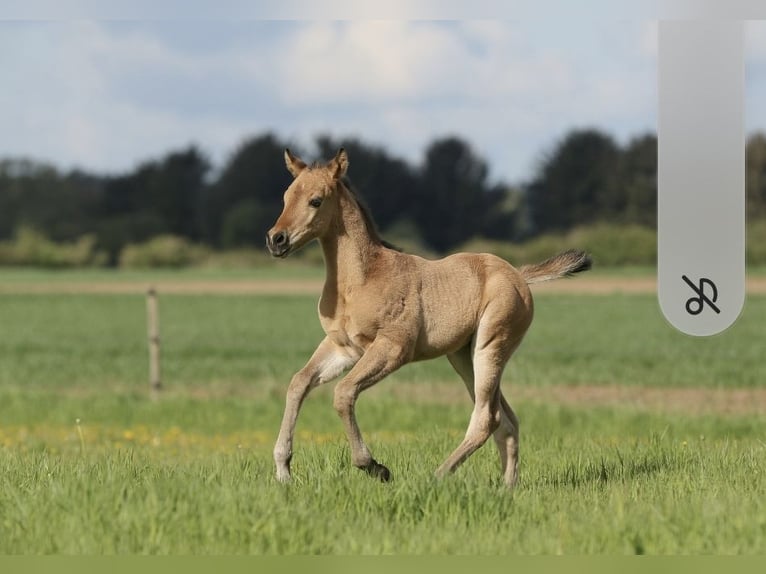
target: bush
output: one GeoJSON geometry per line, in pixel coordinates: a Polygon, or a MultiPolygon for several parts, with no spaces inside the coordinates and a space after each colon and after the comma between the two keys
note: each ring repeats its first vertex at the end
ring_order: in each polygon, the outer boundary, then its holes
{"type": "Polygon", "coordinates": [[[73,242],[63,243],[55,243],[39,232],[31,228],[20,227],[12,241],[0,243],[0,265],[17,266],[33,266],[53,268],[96,266],[104,265],[107,261],[106,254],[96,248],[97,241],[95,235],[84,235],[73,242]]]}
{"type": "MultiPolygon", "coordinates": [[[[602,223],[590,226],[579,227],[565,234],[557,235],[544,235],[520,244],[475,239],[463,245],[460,250],[478,252],[491,252],[509,261],[515,265],[538,262],[558,252],[573,248],[586,250],[592,255],[595,266],[604,267],[631,265],[655,266],[657,259],[657,230],[637,225],[618,225],[602,223]]],[[[746,261],[748,265],[766,265],[766,219],[748,221],[746,229],[746,261]]]]}
{"type": "Polygon", "coordinates": [[[655,230],[635,225],[620,226],[611,224],[596,224],[598,225],[577,228],[565,234],[546,234],[522,243],[512,243],[482,239],[475,239],[461,246],[460,251],[483,252],[493,253],[515,265],[539,262],[567,249],[582,249],[588,251],[593,257],[594,265],[607,267],[625,265],[656,265],[657,255],[657,242],[655,230]]]}
{"type": "Polygon", "coordinates": [[[223,220],[221,235],[221,244],[226,249],[237,248],[254,245],[263,244],[265,233],[273,223],[272,214],[257,201],[253,199],[249,199],[240,202],[228,210],[223,220]]]}
{"type": "Polygon", "coordinates": [[[124,268],[155,268],[162,267],[177,268],[202,264],[208,257],[210,253],[208,248],[191,242],[184,238],[171,235],[161,235],[139,244],[132,244],[125,247],[120,254],[119,265],[124,268]]]}
{"type": "Polygon", "coordinates": [[[579,248],[588,251],[593,257],[594,265],[599,266],[647,265],[655,266],[657,261],[657,234],[656,230],[632,224],[628,225],[600,224],[594,226],[578,228],[566,235],[568,248],[579,248]]]}
{"type": "Polygon", "coordinates": [[[417,225],[411,219],[405,218],[401,218],[386,228],[386,230],[380,234],[382,238],[398,249],[406,253],[420,256],[431,259],[438,257],[433,251],[427,248],[422,238],[417,225]]]}
{"type": "Polygon", "coordinates": [[[274,262],[265,247],[259,248],[251,248],[244,247],[235,249],[228,249],[221,251],[211,251],[201,264],[206,268],[217,269],[239,269],[252,268],[270,264],[274,262]]]}

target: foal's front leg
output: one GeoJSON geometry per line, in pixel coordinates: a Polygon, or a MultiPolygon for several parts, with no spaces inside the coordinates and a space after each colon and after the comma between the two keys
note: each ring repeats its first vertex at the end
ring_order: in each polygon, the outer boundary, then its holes
{"type": "Polygon", "coordinates": [[[290,467],[294,431],[299,411],[304,399],[313,388],[337,377],[344,371],[354,365],[356,359],[326,338],[319,345],[306,365],[293,376],[287,391],[285,409],[278,437],[273,452],[276,468],[276,476],[279,481],[286,482],[291,478],[290,467]]]}
{"type": "Polygon", "coordinates": [[[343,421],[350,445],[352,462],[354,466],[383,481],[389,481],[391,476],[388,468],[374,460],[363,439],[355,417],[355,402],[361,392],[375,384],[407,362],[406,346],[395,342],[387,338],[379,336],[368,348],[362,357],[345,377],[337,384],[334,394],[334,408],[343,421]]]}

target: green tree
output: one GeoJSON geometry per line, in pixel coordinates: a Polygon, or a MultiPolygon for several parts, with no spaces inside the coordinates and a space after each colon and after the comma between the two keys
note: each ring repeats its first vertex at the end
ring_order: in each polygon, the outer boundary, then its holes
{"type": "Polygon", "coordinates": [[[265,214],[261,204],[254,199],[245,199],[227,209],[222,225],[221,238],[221,245],[225,248],[258,245],[263,241],[265,233],[261,224],[254,225],[254,222],[266,221],[271,214],[265,214]]]}
{"type": "Polygon", "coordinates": [[[578,225],[608,218],[620,210],[620,196],[616,192],[620,151],[611,137],[597,130],[590,129],[572,131],[562,139],[542,162],[535,177],[526,189],[530,212],[535,232],[562,231],[578,225]]]}
{"type": "Polygon", "coordinates": [[[202,236],[201,203],[206,184],[206,178],[210,168],[209,162],[197,148],[192,146],[184,150],[168,154],[154,169],[147,188],[147,202],[161,218],[165,232],[197,240],[202,236]]]}
{"type": "Polygon", "coordinates": [[[611,205],[613,210],[611,217],[619,222],[633,223],[648,227],[655,228],[657,221],[657,137],[653,134],[647,134],[631,140],[622,152],[618,172],[618,180],[613,194],[620,199],[611,205]]]}
{"type": "Polygon", "coordinates": [[[192,146],[184,150],[169,153],[159,160],[153,160],[142,163],[133,172],[123,175],[107,178],[104,191],[104,213],[109,216],[151,214],[160,221],[163,233],[169,233],[197,240],[201,235],[200,206],[210,166],[209,162],[197,148],[192,146]]]}
{"type": "Polygon", "coordinates": [[[418,179],[413,169],[402,159],[390,156],[384,148],[367,144],[357,139],[334,139],[328,136],[319,136],[315,142],[322,160],[334,157],[340,147],[345,147],[349,157],[349,178],[356,192],[368,205],[375,220],[382,232],[398,221],[404,221],[411,217],[412,207],[418,192],[418,179]]]}
{"type": "Polygon", "coordinates": [[[223,233],[224,221],[238,218],[236,238],[249,237],[256,244],[262,243],[262,239],[281,211],[282,197],[292,178],[285,168],[284,159],[285,143],[279,140],[272,134],[265,134],[246,141],[240,146],[225,165],[218,180],[209,188],[203,200],[204,224],[204,236],[209,244],[220,247],[223,243],[223,233]],[[228,213],[233,209],[241,212],[243,203],[251,206],[250,211],[252,218],[249,222],[240,215],[235,216],[228,213]],[[252,209],[252,205],[258,205],[259,209],[252,209]]]}
{"type": "Polygon", "coordinates": [[[527,212],[524,194],[522,190],[501,183],[494,186],[487,191],[487,206],[484,211],[483,221],[479,234],[485,238],[498,240],[517,241],[523,239],[527,231],[527,212]]]}
{"type": "Polygon", "coordinates": [[[97,228],[99,246],[107,252],[110,265],[118,265],[120,252],[127,244],[143,242],[166,231],[162,217],[153,201],[152,193],[154,180],[158,177],[159,170],[157,161],[148,161],[138,166],[134,171],[124,174],[105,177],[103,187],[102,209],[97,228]]]}
{"type": "Polygon", "coordinates": [[[490,213],[496,209],[505,196],[501,187],[491,187],[488,183],[488,167],[485,160],[476,155],[468,143],[456,137],[448,137],[434,141],[427,149],[421,173],[420,192],[414,206],[415,219],[422,231],[423,238],[430,247],[441,252],[449,251],[476,234],[482,234],[490,213]]]}
{"type": "Polygon", "coordinates": [[[69,241],[93,230],[100,202],[100,183],[94,178],[76,170],[65,176],[52,165],[24,159],[0,160],[0,238],[9,238],[21,227],[33,228],[58,241],[69,241]]]}

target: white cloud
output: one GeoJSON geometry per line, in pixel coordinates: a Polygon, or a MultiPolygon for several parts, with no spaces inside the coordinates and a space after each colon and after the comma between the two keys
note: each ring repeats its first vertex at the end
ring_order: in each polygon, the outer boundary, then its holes
{"type": "Polygon", "coordinates": [[[275,67],[275,88],[281,98],[293,105],[337,105],[349,102],[366,105],[389,103],[442,101],[449,98],[464,98],[470,102],[494,101],[512,95],[536,94],[561,88],[567,81],[568,73],[561,58],[542,50],[520,45],[514,25],[492,22],[472,22],[447,25],[429,22],[372,21],[368,22],[338,23],[324,22],[307,24],[282,41],[278,53],[279,65],[275,67]]]}
{"type": "Polygon", "coordinates": [[[95,170],[128,170],[138,161],[195,141],[221,162],[244,136],[268,130],[308,143],[317,132],[357,136],[416,161],[433,136],[456,133],[465,137],[490,159],[495,175],[514,180],[525,176],[540,151],[573,126],[594,125],[621,134],[653,127],[655,101],[654,56],[651,51],[652,24],[546,23],[479,21],[443,23],[394,21],[251,23],[216,22],[205,24],[181,21],[168,23],[102,23],[0,24],[0,57],[6,89],[0,90],[0,155],[22,154],[95,170]],[[185,31],[184,42],[171,36],[185,31]]]}
{"type": "Polygon", "coordinates": [[[140,86],[143,76],[183,75],[203,77],[228,66],[227,58],[196,57],[174,52],[151,35],[135,31],[116,33],[99,23],[54,23],[40,26],[26,26],[3,35],[7,60],[16,64],[12,69],[6,68],[12,89],[0,91],[0,122],[4,127],[0,140],[0,155],[25,155],[54,161],[60,165],[102,170],[131,169],[136,162],[195,141],[205,148],[229,148],[235,145],[242,129],[233,118],[226,118],[225,112],[211,109],[209,115],[198,117],[185,116],[171,107],[152,106],[150,102],[133,100],[115,87],[122,82],[140,86]]]}
{"type": "Polygon", "coordinates": [[[450,88],[443,80],[451,65],[462,67],[463,54],[447,31],[432,24],[395,21],[373,21],[349,23],[320,22],[307,24],[295,31],[288,40],[282,42],[275,86],[280,97],[292,105],[338,104],[363,100],[366,104],[430,97],[440,88],[450,88]]]}

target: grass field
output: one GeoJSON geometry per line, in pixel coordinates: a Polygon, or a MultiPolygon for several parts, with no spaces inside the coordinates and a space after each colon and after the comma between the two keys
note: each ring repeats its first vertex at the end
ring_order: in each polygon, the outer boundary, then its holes
{"type": "MultiPolygon", "coordinates": [[[[275,483],[270,452],[278,429],[286,384],[321,339],[313,295],[161,295],[164,390],[156,400],[148,392],[144,299],[138,294],[0,294],[0,553],[345,553],[760,553],[766,546],[766,392],[762,329],[766,316],[766,296],[750,296],[739,321],[721,336],[693,339],[675,332],[661,316],[654,295],[539,295],[532,330],[506,372],[503,386],[522,421],[521,482],[513,495],[502,488],[494,445],[485,445],[453,477],[437,482],[431,473],[462,437],[470,412],[469,397],[445,360],[409,365],[363,395],[358,406],[359,423],[376,457],[392,469],[394,481],[379,485],[351,467],[341,424],[332,408],[332,387],[318,389],[307,401],[298,424],[293,485],[275,483]]],[[[0,276],[0,281],[55,284],[67,275],[17,271],[0,276]]],[[[316,280],[314,272],[295,268],[273,279],[316,280]]],[[[233,279],[229,273],[202,277],[215,281],[233,279]]],[[[129,281],[154,280],[157,276],[136,274],[129,281]]],[[[103,274],[97,281],[126,280],[103,274]]],[[[190,275],[166,275],[182,282],[190,275]]]]}

